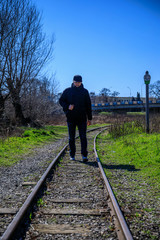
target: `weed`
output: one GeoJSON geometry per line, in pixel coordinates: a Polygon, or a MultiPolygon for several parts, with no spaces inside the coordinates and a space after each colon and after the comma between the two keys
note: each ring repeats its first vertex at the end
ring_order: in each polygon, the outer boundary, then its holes
{"type": "Polygon", "coordinates": [[[124,123],[111,125],[111,127],[109,131],[111,137],[114,138],[115,138],[128,135],[128,134],[137,133],[143,133],[144,131],[144,127],[143,123],[137,120],[138,121],[130,122],[126,122],[124,123]]]}
{"type": "Polygon", "coordinates": [[[114,231],[115,230],[114,226],[110,225],[109,228],[110,231],[114,231]]]}
{"type": "Polygon", "coordinates": [[[150,234],[151,239],[156,240],[157,238],[157,236],[151,235],[150,234]]]}
{"type": "Polygon", "coordinates": [[[155,209],[152,208],[150,209],[148,208],[144,208],[143,210],[147,212],[151,212],[155,209]]]}
{"type": "Polygon", "coordinates": [[[53,221],[56,225],[58,223],[56,218],[54,218],[50,219],[51,224],[53,221]]]}
{"type": "Polygon", "coordinates": [[[37,205],[39,207],[40,207],[44,205],[45,203],[41,197],[39,200],[38,198],[37,205]]]}
{"type": "Polygon", "coordinates": [[[32,211],[29,216],[29,220],[32,221],[32,215],[33,217],[32,211]]]}
{"type": "Polygon", "coordinates": [[[141,217],[142,215],[141,214],[136,212],[135,215],[137,217],[141,217]]]}
{"type": "Polygon", "coordinates": [[[47,191],[45,191],[46,196],[47,195],[50,195],[51,193],[47,191]]]}

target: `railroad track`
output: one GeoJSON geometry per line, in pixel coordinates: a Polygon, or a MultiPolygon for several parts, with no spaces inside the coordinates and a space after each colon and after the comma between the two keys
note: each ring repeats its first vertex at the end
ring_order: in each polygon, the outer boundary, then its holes
{"type": "MultiPolygon", "coordinates": [[[[82,162],[80,151],[80,142],[77,138],[76,142],[77,149],[75,161],[71,161],[69,157],[69,153],[67,144],[49,166],[17,213],[13,207],[7,214],[7,208],[4,209],[4,213],[7,217],[11,217],[11,214],[16,214],[6,230],[2,235],[1,240],[16,239],[90,239],[126,239],[130,240],[133,239],[131,234],[120,210],[108,181],[104,173],[95,148],[96,136],[100,133],[100,129],[94,129],[88,133],[88,138],[89,162],[85,163],[82,162]],[[37,203],[35,206],[35,199],[37,203]]],[[[25,185],[30,189],[35,183],[31,182],[25,185]]]]}

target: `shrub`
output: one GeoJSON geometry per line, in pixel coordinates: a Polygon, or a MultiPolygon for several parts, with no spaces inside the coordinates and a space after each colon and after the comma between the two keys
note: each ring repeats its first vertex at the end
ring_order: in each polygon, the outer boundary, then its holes
{"type": "Polygon", "coordinates": [[[123,136],[133,133],[141,133],[145,131],[144,125],[143,122],[141,122],[137,120],[137,121],[132,122],[128,122],[124,123],[111,125],[111,127],[109,131],[110,135],[114,138],[121,137],[119,136],[123,136]]]}

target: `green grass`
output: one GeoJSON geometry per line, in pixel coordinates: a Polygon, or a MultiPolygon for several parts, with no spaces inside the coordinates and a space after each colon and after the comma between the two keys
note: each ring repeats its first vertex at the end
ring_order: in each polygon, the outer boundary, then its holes
{"type": "Polygon", "coordinates": [[[64,137],[66,135],[67,131],[67,127],[65,126],[47,126],[45,127],[40,129],[28,128],[23,128],[23,132],[21,136],[19,137],[15,137],[15,136],[7,138],[8,139],[0,139],[0,166],[10,166],[20,160],[23,155],[26,154],[31,153],[35,147],[39,147],[46,143],[53,141],[52,142],[64,137]]]}
{"type": "MultiPolygon", "coordinates": [[[[128,165],[140,170],[136,172],[137,177],[143,178],[147,181],[152,185],[159,189],[160,185],[160,134],[150,134],[140,133],[136,132],[138,133],[133,133],[115,138],[113,138],[111,134],[101,134],[98,141],[99,143],[97,147],[99,154],[100,159],[101,159],[103,164],[107,164],[109,163],[117,165],[128,165]]],[[[107,170],[106,170],[107,174],[112,174],[107,170]]]]}
{"type": "MultiPolygon", "coordinates": [[[[20,129],[24,132],[18,137],[15,136],[9,137],[4,140],[5,139],[0,139],[0,166],[10,166],[21,160],[24,155],[31,153],[33,153],[34,148],[39,147],[40,147],[44,144],[55,141],[59,139],[64,137],[68,133],[67,126],[46,126],[46,127],[38,129],[34,128],[29,128],[25,127],[20,129]]],[[[88,129],[90,129],[96,127],[104,126],[106,124],[96,124],[88,127],[88,129]]]]}
{"type": "Polygon", "coordinates": [[[99,115],[113,115],[113,113],[111,112],[100,112],[99,115]]]}
{"type": "Polygon", "coordinates": [[[127,112],[127,115],[145,115],[145,112],[127,112]]]}
{"type": "Polygon", "coordinates": [[[136,234],[135,232],[136,237],[143,236],[144,239],[159,239],[155,229],[159,229],[159,220],[158,215],[160,195],[160,134],[157,133],[147,134],[143,132],[143,128],[138,124],[126,124],[122,125],[118,129],[115,127],[113,128],[114,134],[108,134],[105,132],[101,134],[97,140],[97,144],[98,154],[106,175],[110,182],[116,198],[121,209],[123,209],[127,206],[131,213],[128,214],[124,212],[124,216],[132,230],[134,226],[137,222],[138,230],[136,234]],[[118,133],[116,135],[116,129],[118,133]]]}

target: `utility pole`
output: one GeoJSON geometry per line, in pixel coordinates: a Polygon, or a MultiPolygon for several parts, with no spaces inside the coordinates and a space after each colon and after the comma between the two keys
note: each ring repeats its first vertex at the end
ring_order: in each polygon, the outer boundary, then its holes
{"type": "Polygon", "coordinates": [[[144,81],[146,85],[146,133],[149,133],[149,87],[151,76],[150,76],[148,71],[147,70],[144,76],[144,81]]]}

